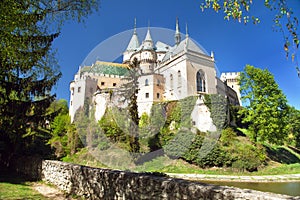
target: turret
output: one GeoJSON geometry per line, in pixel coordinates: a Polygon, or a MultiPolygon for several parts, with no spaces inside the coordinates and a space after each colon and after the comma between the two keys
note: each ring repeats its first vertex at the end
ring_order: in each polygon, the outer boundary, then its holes
{"type": "Polygon", "coordinates": [[[130,41],[125,52],[123,54],[123,63],[128,62],[130,58],[133,53],[140,47],[139,41],[136,29],[136,19],[135,17],[134,26],[134,31],[130,41]]]}
{"type": "Polygon", "coordinates": [[[154,49],[154,46],[150,31],[150,30],[149,26],[148,29],[140,51],[140,67],[143,74],[146,74],[153,73],[154,68],[156,63],[157,57],[156,53],[154,49]]]}
{"type": "Polygon", "coordinates": [[[150,32],[150,28],[148,27],[147,33],[144,41],[143,42],[142,48],[144,49],[148,49],[153,50],[153,42],[150,32]]]}

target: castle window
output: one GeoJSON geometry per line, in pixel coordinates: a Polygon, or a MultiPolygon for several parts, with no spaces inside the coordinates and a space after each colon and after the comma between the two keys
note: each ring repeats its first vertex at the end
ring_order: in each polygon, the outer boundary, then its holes
{"type": "Polygon", "coordinates": [[[197,91],[198,92],[206,92],[206,86],[205,75],[202,70],[199,70],[197,73],[196,77],[197,91]]]}
{"type": "Polygon", "coordinates": [[[182,81],[181,78],[181,71],[179,69],[178,74],[178,87],[181,87],[182,82],[180,81],[182,81]]]}
{"type": "Polygon", "coordinates": [[[145,86],[148,86],[149,84],[149,80],[147,78],[145,81],[145,86]]]}
{"type": "Polygon", "coordinates": [[[161,85],[160,84],[160,80],[158,78],[157,80],[157,86],[161,85]]]}
{"type": "Polygon", "coordinates": [[[170,88],[173,89],[173,76],[174,75],[170,74],[170,88]]]}
{"type": "Polygon", "coordinates": [[[81,87],[78,87],[78,93],[82,92],[81,91],[81,87]]]}
{"type": "Polygon", "coordinates": [[[104,86],[105,84],[105,82],[101,82],[101,86],[104,86]]]}
{"type": "Polygon", "coordinates": [[[161,98],[160,97],[160,93],[157,93],[157,99],[161,98]]]}
{"type": "Polygon", "coordinates": [[[117,84],[115,83],[113,83],[114,88],[117,84]]]}
{"type": "Polygon", "coordinates": [[[148,98],[149,98],[149,93],[145,93],[145,97],[148,98]]]}

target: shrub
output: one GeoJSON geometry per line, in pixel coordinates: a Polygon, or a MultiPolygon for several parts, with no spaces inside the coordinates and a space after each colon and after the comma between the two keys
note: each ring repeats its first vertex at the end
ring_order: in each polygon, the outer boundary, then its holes
{"type": "Polygon", "coordinates": [[[167,155],[172,158],[179,158],[183,157],[186,152],[188,151],[193,140],[194,140],[195,134],[189,131],[180,130],[175,136],[172,140],[171,140],[165,145],[163,147],[164,150],[167,155]]]}

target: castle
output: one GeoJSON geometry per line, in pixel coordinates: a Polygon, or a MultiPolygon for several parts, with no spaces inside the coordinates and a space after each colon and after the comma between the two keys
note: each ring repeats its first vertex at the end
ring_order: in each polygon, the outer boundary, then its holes
{"type": "MultiPolygon", "coordinates": [[[[217,77],[214,56],[212,52],[210,56],[190,38],[188,34],[182,40],[180,32],[177,18],[174,36],[175,42],[174,46],[158,41],[154,44],[151,35],[151,30],[148,28],[145,39],[140,43],[135,24],[132,36],[123,55],[123,60],[122,64],[110,62],[97,61],[91,66],[84,66],[79,69],[70,85],[70,112],[71,120],[74,121],[75,112],[88,100],[92,100],[96,105],[96,111],[95,116],[97,120],[101,119],[105,111],[108,101],[107,90],[112,91],[120,87],[128,69],[128,64],[135,60],[139,61],[140,75],[138,78],[139,87],[137,98],[139,116],[143,113],[149,114],[153,103],[164,101],[179,100],[189,96],[198,96],[202,94],[220,94],[227,97],[230,103],[234,105],[240,105],[240,98],[238,82],[239,73],[222,73],[221,79],[217,77]]],[[[212,125],[207,108],[201,108],[199,102],[192,114],[193,124],[201,130],[209,130],[212,125]],[[203,127],[205,123],[207,127],[203,127]]]]}

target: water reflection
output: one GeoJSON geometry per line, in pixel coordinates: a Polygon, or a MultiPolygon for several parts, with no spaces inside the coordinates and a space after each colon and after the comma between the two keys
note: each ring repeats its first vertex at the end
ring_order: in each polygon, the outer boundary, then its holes
{"type": "Polygon", "coordinates": [[[300,196],[300,182],[273,182],[267,183],[263,182],[255,183],[249,182],[251,183],[245,182],[234,182],[216,181],[200,181],[202,182],[214,184],[219,185],[223,185],[237,187],[246,189],[250,189],[257,190],[265,192],[270,192],[282,194],[285,194],[293,196],[300,196]]]}

